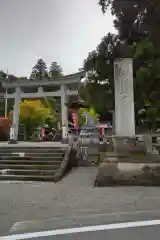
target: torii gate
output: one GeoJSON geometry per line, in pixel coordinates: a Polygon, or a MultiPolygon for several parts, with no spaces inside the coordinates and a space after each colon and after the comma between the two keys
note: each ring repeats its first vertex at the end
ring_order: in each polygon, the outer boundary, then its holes
{"type": "Polygon", "coordinates": [[[88,77],[87,79],[87,74],[85,71],[81,71],[74,74],[64,76],[56,80],[48,80],[44,79],[38,80],[24,80],[12,81],[12,82],[8,80],[4,82],[2,82],[2,86],[7,89],[12,89],[14,88],[15,90],[13,94],[9,93],[4,97],[9,98],[13,98],[14,100],[14,107],[12,121],[12,126],[11,128],[13,132],[13,136],[11,140],[13,140],[10,142],[16,143],[18,138],[18,127],[19,123],[20,105],[21,99],[26,98],[34,98],[55,97],[60,97],[61,99],[61,107],[62,129],[62,140],[66,142],[68,138],[68,108],[67,104],[68,100],[68,96],[77,95],[78,95],[78,88],[82,78],[84,78],[83,84],[87,83],[88,77]],[[42,88],[47,86],[55,86],[59,88],[59,90],[47,92],[43,91],[45,90],[42,88]],[[24,93],[23,89],[29,89],[35,88],[36,86],[39,90],[35,93],[29,93],[31,92],[24,93]]]}

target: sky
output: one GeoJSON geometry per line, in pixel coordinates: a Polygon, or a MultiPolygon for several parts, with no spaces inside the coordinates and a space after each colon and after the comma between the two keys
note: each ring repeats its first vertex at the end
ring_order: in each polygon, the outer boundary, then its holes
{"type": "Polygon", "coordinates": [[[8,71],[10,74],[14,74],[18,76],[28,76],[38,59],[41,58],[46,62],[48,67],[54,61],[58,62],[62,67],[64,74],[68,74],[73,73],[83,66],[83,62],[87,57],[89,52],[93,51],[107,32],[115,32],[113,25],[113,19],[110,13],[103,15],[100,6],[97,4],[98,0],[0,0],[0,70],[8,71]]]}

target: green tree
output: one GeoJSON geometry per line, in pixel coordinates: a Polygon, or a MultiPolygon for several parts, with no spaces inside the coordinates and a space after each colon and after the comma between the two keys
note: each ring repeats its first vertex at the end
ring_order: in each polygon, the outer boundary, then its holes
{"type": "Polygon", "coordinates": [[[104,11],[104,14],[108,7],[110,7],[112,13],[115,17],[115,21],[114,22],[115,26],[119,32],[120,37],[123,39],[127,39],[133,42],[139,40],[147,35],[151,37],[154,46],[157,50],[157,55],[159,55],[160,53],[160,45],[159,47],[160,37],[159,31],[160,25],[160,1],[154,0],[147,1],[131,0],[133,1],[128,0],[124,1],[120,0],[99,0],[99,5],[100,3],[103,13],[104,11]]]}
{"type": "Polygon", "coordinates": [[[144,39],[143,39],[136,43],[136,49],[134,57],[134,70],[135,74],[134,78],[135,86],[135,96],[136,102],[139,107],[143,108],[144,105],[146,101],[148,101],[153,105],[157,105],[157,107],[160,107],[160,98],[158,88],[159,90],[160,84],[160,58],[156,56],[155,46],[154,45],[150,38],[149,37],[144,39]]]}
{"type": "Polygon", "coordinates": [[[99,3],[101,6],[104,13],[109,6],[115,18],[114,23],[115,26],[118,31],[117,35],[111,34],[106,35],[98,46],[96,50],[89,54],[84,64],[84,69],[88,71],[89,70],[93,73],[91,77],[92,81],[88,85],[86,90],[81,93],[90,99],[90,103],[92,102],[95,109],[102,113],[106,111],[110,106],[114,107],[114,91],[113,62],[116,57],[133,57],[135,98],[135,109],[137,113],[139,109],[144,107],[145,101],[149,100],[154,105],[159,106],[159,95],[158,91],[159,87],[159,73],[160,69],[159,46],[159,37],[160,17],[160,1],[153,0],[149,1],[128,0],[124,1],[118,0],[100,0],[99,3]],[[96,93],[100,91],[100,94],[96,93]]]}
{"type": "Polygon", "coordinates": [[[59,66],[57,62],[52,62],[52,63],[49,69],[49,73],[50,79],[55,79],[60,77],[64,74],[62,74],[62,69],[60,65],[59,66]]]}
{"type": "Polygon", "coordinates": [[[117,50],[116,48],[118,44],[121,44],[117,35],[109,33],[103,38],[101,42],[93,52],[89,53],[88,57],[87,58],[84,62],[84,68],[86,71],[90,71],[89,79],[89,83],[85,89],[82,89],[80,93],[85,102],[87,102],[89,105],[94,107],[96,112],[101,115],[104,115],[105,112],[107,116],[108,111],[112,110],[113,109],[114,101],[114,72],[113,63],[116,53],[117,55],[117,50]]]}
{"type": "Polygon", "coordinates": [[[4,71],[1,70],[0,73],[0,81],[2,81],[6,79],[7,75],[4,71]]]}
{"type": "MultiPolygon", "coordinates": [[[[43,59],[39,59],[37,62],[37,64],[33,67],[32,72],[30,76],[30,79],[33,80],[41,80],[48,79],[49,77],[49,75],[47,71],[47,66],[43,59]]],[[[52,113],[53,118],[54,120],[55,114],[54,115],[55,112],[53,108],[54,107],[53,104],[53,100],[46,97],[41,101],[47,106],[45,107],[49,108],[51,113],[52,113]]]]}
{"type": "Polygon", "coordinates": [[[49,119],[52,117],[53,119],[53,116],[51,116],[51,113],[49,108],[46,108],[40,100],[25,100],[21,102],[20,113],[20,123],[25,125],[27,132],[28,137],[32,132],[36,130],[36,128],[42,125],[49,119]]]}
{"type": "Polygon", "coordinates": [[[45,78],[48,78],[47,66],[43,59],[39,59],[36,64],[32,69],[32,71],[30,77],[31,80],[41,80],[45,78]]]}

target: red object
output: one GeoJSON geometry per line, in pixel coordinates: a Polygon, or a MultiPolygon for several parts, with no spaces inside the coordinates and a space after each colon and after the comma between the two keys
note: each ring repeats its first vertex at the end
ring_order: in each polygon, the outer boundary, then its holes
{"type": "Polygon", "coordinates": [[[105,134],[105,130],[104,127],[101,128],[102,135],[104,138],[105,134]]]}
{"type": "Polygon", "coordinates": [[[11,123],[11,119],[3,117],[0,117],[0,141],[4,141],[8,140],[9,133],[10,131],[11,123]]]}
{"type": "Polygon", "coordinates": [[[101,128],[100,127],[100,123],[99,118],[97,122],[98,122],[98,129],[100,132],[101,128]]]}
{"type": "Polygon", "coordinates": [[[72,117],[75,130],[78,130],[78,114],[76,112],[72,112],[72,117]]]}
{"type": "Polygon", "coordinates": [[[44,138],[45,134],[44,128],[42,128],[42,140],[44,138]]]}
{"type": "Polygon", "coordinates": [[[103,127],[101,127],[99,119],[98,120],[98,129],[101,136],[104,137],[105,135],[105,128],[103,127]]]}

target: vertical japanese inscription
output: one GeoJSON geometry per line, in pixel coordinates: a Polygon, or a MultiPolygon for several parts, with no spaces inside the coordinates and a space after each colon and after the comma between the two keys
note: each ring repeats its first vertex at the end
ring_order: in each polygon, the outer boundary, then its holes
{"type": "Polygon", "coordinates": [[[119,74],[120,78],[120,91],[121,97],[122,97],[125,104],[128,104],[128,83],[129,85],[128,75],[126,69],[122,68],[121,65],[121,63],[119,69],[120,69],[119,72],[120,76],[119,74]]]}

